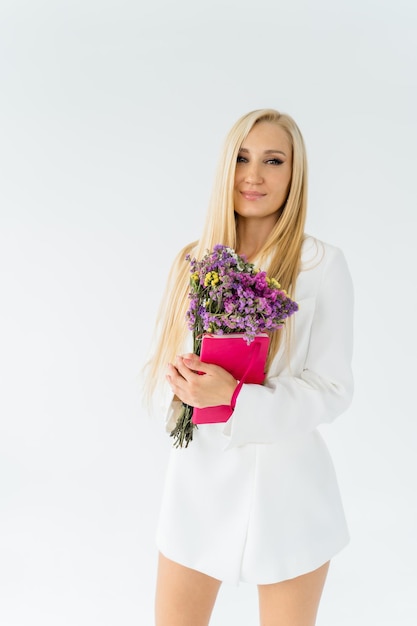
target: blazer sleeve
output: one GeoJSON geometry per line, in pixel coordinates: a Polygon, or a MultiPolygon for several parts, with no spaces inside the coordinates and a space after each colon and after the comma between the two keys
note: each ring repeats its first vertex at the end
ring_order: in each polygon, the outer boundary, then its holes
{"type": "Polygon", "coordinates": [[[351,366],[353,338],[353,285],[344,256],[338,248],[328,248],[323,260],[324,266],[315,306],[304,366],[297,375],[291,375],[290,371],[267,379],[264,385],[244,384],[237,399],[233,414],[222,431],[229,439],[226,449],[250,443],[273,443],[311,431],[320,424],[330,422],[348,408],[353,394],[353,380],[351,366]]]}

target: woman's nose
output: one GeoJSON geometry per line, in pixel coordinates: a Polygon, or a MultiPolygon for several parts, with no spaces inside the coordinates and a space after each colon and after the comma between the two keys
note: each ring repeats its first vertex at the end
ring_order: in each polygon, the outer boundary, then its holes
{"type": "Polygon", "coordinates": [[[249,163],[246,170],[245,177],[246,182],[250,184],[257,184],[261,183],[263,179],[260,170],[259,165],[255,163],[249,163]]]}

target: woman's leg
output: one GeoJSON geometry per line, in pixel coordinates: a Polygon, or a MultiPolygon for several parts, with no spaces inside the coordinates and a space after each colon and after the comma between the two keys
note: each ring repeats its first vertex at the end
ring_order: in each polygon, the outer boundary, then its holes
{"type": "Polygon", "coordinates": [[[298,577],[278,583],[258,586],[259,599],[260,621],[261,626],[314,626],[321,596],[327,574],[329,562],[314,571],[298,577]]]}
{"type": "Polygon", "coordinates": [[[156,626],[208,626],[210,618],[221,583],[221,581],[179,564],[168,559],[160,553],[159,558],[155,606],[156,626]]]}

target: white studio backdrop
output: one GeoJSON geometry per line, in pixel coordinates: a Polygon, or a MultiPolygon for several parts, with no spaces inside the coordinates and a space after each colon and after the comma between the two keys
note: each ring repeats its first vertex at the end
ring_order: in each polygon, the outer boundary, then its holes
{"type": "MultiPolygon", "coordinates": [[[[0,0],[0,171],[0,623],[4,626],[78,626],[151,625],[156,565],[154,531],[170,442],[160,422],[150,420],[141,406],[138,381],[170,263],[179,248],[199,236],[219,151],[226,132],[239,116],[255,108],[274,107],[293,115],[306,138],[310,164],[309,232],[344,249],[356,287],[355,399],[351,408],[332,425],[322,429],[335,462],[352,534],[351,545],[334,560],[320,610],[321,626],[416,625],[417,617],[415,596],[417,548],[415,363],[416,337],[413,313],[416,144],[416,7],[411,1],[260,0],[151,2],[127,0],[0,0]]],[[[257,624],[256,588],[223,586],[211,624],[257,624]]]]}

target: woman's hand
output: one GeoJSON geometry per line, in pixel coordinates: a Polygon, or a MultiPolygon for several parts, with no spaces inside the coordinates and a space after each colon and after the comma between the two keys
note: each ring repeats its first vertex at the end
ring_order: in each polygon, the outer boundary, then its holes
{"type": "Polygon", "coordinates": [[[187,354],[176,357],[175,364],[169,364],[166,377],[174,394],[184,403],[197,408],[205,408],[211,406],[226,405],[230,405],[231,399],[236,387],[237,382],[233,376],[224,369],[219,366],[202,362],[198,356],[194,354],[187,354]],[[196,372],[202,372],[202,375],[196,372]]]}

